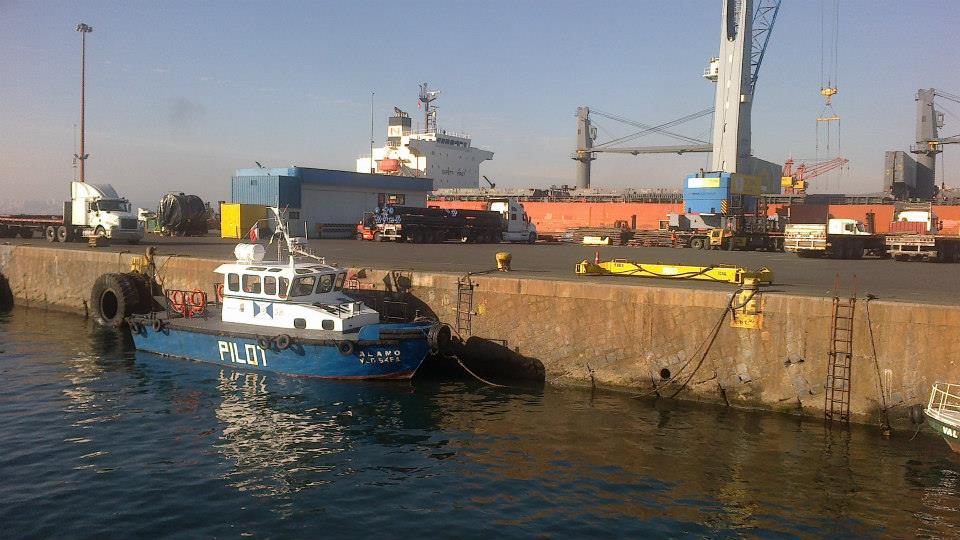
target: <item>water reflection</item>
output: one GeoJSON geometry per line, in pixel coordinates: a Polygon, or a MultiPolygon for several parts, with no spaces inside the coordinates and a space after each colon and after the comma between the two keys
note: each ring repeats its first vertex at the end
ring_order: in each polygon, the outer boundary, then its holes
{"type": "Polygon", "coordinates": [[[0,365],[8,390],[0,395],[0,497],[11,502],[0,518],[30,515],[18,529],[39,536],[55,535],[58,523],[97,518],[106,530],[137,526],[144,537],[178,527],[223,526],[194,536],[236,535],[236,522],[264,535],[295,536],[318,529],[352,537],[369,533],[371,522],[399,537],[434,532],[446,536],[733,536],[753,536],[958,537],[960,462],[936,436],[923,432],[912,442],[907,434],[885,439],[869,428],[824,430],[822,422],[677,403],[640,401],[609,394],[552,388],[530,391],[492,389],[464,381],[416,380],[411,384],[316,381],[250,372],[133,352],[125,339],[93,329],[84,320],[46,312],[17,309],[0,317],[0,365]]]}

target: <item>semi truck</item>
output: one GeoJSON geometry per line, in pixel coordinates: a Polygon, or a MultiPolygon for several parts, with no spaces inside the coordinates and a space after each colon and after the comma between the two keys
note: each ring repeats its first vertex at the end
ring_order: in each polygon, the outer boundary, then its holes
{"type": "Polygon", "coordinates": [[[394,241],[418,243],[439,243],[451,240],[473,243],[499,243],[503,241],[533,243],[537,238],[536,228],[520,203],[514,198],[488,200],[487,210],[463,209],[448,209],[432,207],[416,207],[388,205],[366,214],[357,226],[356,237],[361,240],[378,241],[394,241]]]}
{"type": "Polygon", "coordinates": [[[119,196],[110,184],[96,185],[83,182],[71,182],[71,200],[63,202],[63,215],[31,215],[25,214],[0,216],[0,237],[15,237],[30,238],[39,232],[50,242],[69,242],[80,241],[84,238],[98,236],[135,244],[143,238],[143,231],[139,224],[137,215],[132,213],[129,201],[119,196]]]}
{"type": "Polygon", "coordinates": [[[785,229],[784,240],[784,251],[794,252],[801,257],[825,257],[841,259],[860,259],[866,254],[872,254],[883,257],[885,252],[884,236],[868,232],[863,223],[855,219],[837,218],[829,218],[825,223],[803,224],[788,224],[785,229]]]}
{"type": "Polygon", "coordinates": [[[894,221],[890,224],[890,232],[886,237],[885,242],[887,253],[896,260],[928,260],[940,262],[960,262],[960,235],[940,235],[941,225],[930,203],[918,203],[902,202],[895,205],[894,221]]]}

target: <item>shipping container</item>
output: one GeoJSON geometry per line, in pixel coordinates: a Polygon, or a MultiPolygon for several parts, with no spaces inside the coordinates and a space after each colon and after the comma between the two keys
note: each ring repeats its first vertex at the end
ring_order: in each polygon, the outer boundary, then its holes
{"type": "MultiPolygon", "coordinates": [[[[220,206],[221,220],[221,237],[225,238],[240,239],[247,238],[250,230],[258,221],[267,219],[267,206],[254,204],[224,203],[220,206]]],[[[265,221],[262,228],[266,229],[265,221]]]]}

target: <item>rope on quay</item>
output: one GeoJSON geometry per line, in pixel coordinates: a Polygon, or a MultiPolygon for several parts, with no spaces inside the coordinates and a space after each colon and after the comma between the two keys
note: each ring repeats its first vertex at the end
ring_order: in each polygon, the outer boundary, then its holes
{"type": "Polygon", "coordinates": [[[646,392],[632,396],[638,400],[655,394],[659,395],[661,390],[676,382],[697,355],[698,351],[704,349],[695,367],[683,381],[680,385],[668,398],[673,399],[685,388],[702,366],[714,343],[726,319],[727,314],[746,305],[758,291],[753,291],[749,297],[740,304],[734,305],[736,299],[743,289],[737,289],[732,295],[717,321],[705,339],[698,346],[687,360],[673,376],[669,378],[662,384],[646,392]]]}
{"type": "Polygon", "coordinates": [[[881,430],[885,436],[889,436],[891,432],[891,426],[888,413],[888,406],[886,402],[886,395],[880,370],[871,317],[870,312],[870,301],[878,298],[872,294],[868,294],[865,301],[866,316],[872,349],[873,356],[873,360],[880,392],[881,409],[878,413],[878,418],[881,430]]]}

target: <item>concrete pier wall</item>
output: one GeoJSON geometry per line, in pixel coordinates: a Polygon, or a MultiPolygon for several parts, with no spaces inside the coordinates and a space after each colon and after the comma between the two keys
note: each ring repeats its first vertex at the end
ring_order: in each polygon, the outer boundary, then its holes
{"type": "MultiPolygon", "coordinates": [[[[729,303],[731,293],[691,288],[659,288],[654,281],[629,286],[613,277],[608,284],[512,278],[501,274],[474,276],[473,335],[507,341],[508,346],[543,363],[548,384],[605,387],[648,397],[657,395],[822,417],[832,304],[830,298],[808,297],[765,292],[762,296],[763,329],[732,329],[728,315],[705,354],[712,331],[729,303]]],[[[851,410],[855,422],[877,423],[882,388],[895,427],[908,428],[908,406],[925,402],[934,381],[960,381],[960,339],[960,307],[859,300],[855,318],[851,410]]],[[[102,273],[128,271],[131,255],[20,246],[0,246],[0,267],[18,304],[43,306],[84,313],[93,281],[102,273]]],[[[350,270],[362,289],[407,298],[416,311],[433,313],[451,324],[455,321],[458,275],[363,268],[350,270]]],[[[159,274],[167,288],[212,290],[216,261],[183,257],[158,257],[159,274]]]]}

